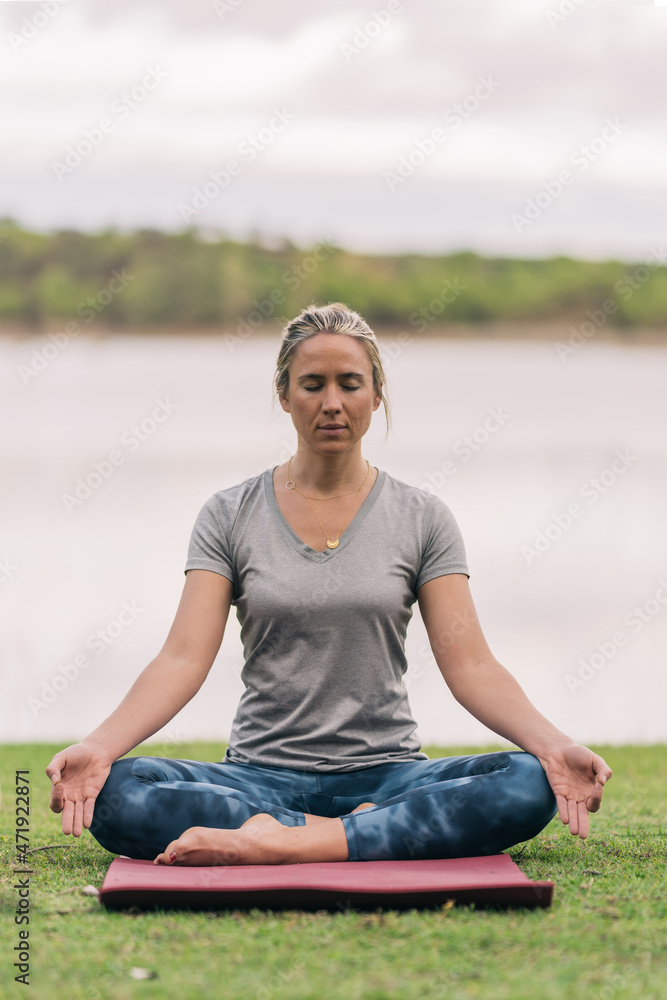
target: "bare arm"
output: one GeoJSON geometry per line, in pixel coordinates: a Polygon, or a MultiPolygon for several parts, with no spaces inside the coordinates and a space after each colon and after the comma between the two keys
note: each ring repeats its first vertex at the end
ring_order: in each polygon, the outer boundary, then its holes
{"type": "Polygon", "coordinates": [[[173,624],[162,649],[141,673],[123,700],[107,719],[80,742],[56,754],[45,771],[52,782],[50,809],[63,813],[63,832],[79,835],[82,827],[90,827],[95,799],[106,780],[112,763],[168,723],[197,692],[206,678],[221,644],[231,604],[232,583],[222,575],[203,570],[192,570],[187,573],[183,591],[173,624]]]}
{"type": "Polygon", "coordinates": [[[534,707],[516,680],[494,657],[482,632],[465,574],[450,574],[425,583],[418,591],[419,606],[437,664],[448,686],[459,703],[486,726],[538,758],[543,766],[557,799],[561,819],[569,824],[572,833],[586,836],[588,829],[588,811],[599,810],[603,785],[611,775],[611,771],[601,757],[578,745],[550,722],[534,707]]]}

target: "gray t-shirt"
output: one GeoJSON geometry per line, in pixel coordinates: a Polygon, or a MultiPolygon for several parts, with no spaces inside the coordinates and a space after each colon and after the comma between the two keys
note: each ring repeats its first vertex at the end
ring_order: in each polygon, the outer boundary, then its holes
{"type": "Polygon", "coordinates": [[[404,483],[380,470],[370,493],[342,535],[338,547],[321,553],[302,542],[278,508],[273,485],[273,468],[213,495],[203,506],[193,528],[185,571],[203,568],[231,579],[244,650],[242,678],[245,688],[237,708],[225,760],[292,768],[307,771],[350,771],[390,761],[424,759],[402,678],[408,667],[403,644],[419,586],[436,577],[457,572],[469,576],[461,533],[449,508],[438,497],[404,483]]]}

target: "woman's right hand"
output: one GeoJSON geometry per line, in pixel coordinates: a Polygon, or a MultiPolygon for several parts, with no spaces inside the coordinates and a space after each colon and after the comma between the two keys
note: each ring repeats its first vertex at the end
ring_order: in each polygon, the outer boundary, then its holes
{"type": "Polygon", "coordinates": [[[69,747],[57,753],[46,768],[46,774],[52,782],[49,807],[53,812],[62,813],[62,830],[65,835],[80,836],[84,828],[89,828],[92,822],[95,800],[105,783],[112,765],[99,746],[84,742],[69,747]]]}

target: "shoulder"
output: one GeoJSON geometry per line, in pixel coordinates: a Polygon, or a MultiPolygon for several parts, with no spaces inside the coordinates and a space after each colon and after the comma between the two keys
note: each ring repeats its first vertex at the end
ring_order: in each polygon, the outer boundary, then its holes
{"type": "Polygon", "coordinates": [[[272,473],[268,470],[257,475],[251,477],[233,486],[222,489],[211,495],[201,508],[200,515],[206,514],[234,521],[242,506],[247,502],[260,498],[264,495],[264,483],[266,475],[272,473]]]}
{"type": "Polygon", "coordinates": [[[427,517],[447,511],[451,513],[445,503],[435,494],[420,487],[413,486],[385,472],[384,492],[386,493],[387,502],[403,509],[409,509],[414,512],[422,511],[427,517]]]}
{"type": "Polygon", "coordinates": [[[428,490],[408,484],[388,475],[386,481],[388,502],[396,512],[394,518],[399,520],[398,536],[416,552],[415,563],[416,574],[414,588],[415,595],[422,584],[436,577],[455,573],[469,575],[464,540],[457,521],[453,513],[441,498],[428,490]]]}

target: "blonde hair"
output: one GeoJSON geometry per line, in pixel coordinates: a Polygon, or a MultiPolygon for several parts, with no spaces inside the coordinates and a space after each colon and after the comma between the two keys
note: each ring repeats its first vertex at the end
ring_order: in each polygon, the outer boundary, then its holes
{"type": "Polygon", "coordinates": [[[386,379],[378,343],[373,331],[362,317],[342,303],[336,302],[321,306],[312,303],[298,315],[284,326],[276,366],[274,385],[277,396],[281,397],[287,390],[289,383],[289,368],[298,344],[304,340],[320,333],[343,334],[362,341],[372,366],[374,390],[380,395],[384,407],[388,434],[391,422],[386,379]]]}

